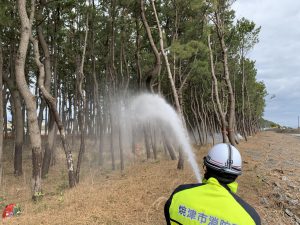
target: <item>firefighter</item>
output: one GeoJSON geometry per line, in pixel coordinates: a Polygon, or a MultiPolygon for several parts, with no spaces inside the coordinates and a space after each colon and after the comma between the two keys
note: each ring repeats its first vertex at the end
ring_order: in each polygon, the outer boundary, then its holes
{"type": "Polygon", "coordinates": [[[261,223],[259,215],[252,207],[239,197],[236,194],[238,184],[235,180],[242,172],[242,160],[239,152],[233,145],[222,143],[212,147],[204,159],[204,163],[206,170],[203,181],[202,183],[194,184],[186,184],[178,186],[168,200],[165,205],[164,211],[166,220],[168,225],[182,224],[185,225],[203,224],[212,225],[260,225],[261,223]]]}

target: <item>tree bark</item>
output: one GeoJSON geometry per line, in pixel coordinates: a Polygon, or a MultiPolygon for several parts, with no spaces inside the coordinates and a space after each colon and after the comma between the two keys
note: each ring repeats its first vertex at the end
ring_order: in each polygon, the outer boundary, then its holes
{"type": "Polygon", "coordinates": [[[144,27],[145,27],[148,39],[150,43],[153,53],[155,56],[155,63],[152,69],[146,73],[146,86],[149,91],[153,92],[153,89],[152,85],[153,81],[153,78],[159,74],[161,69],[161,61],[160,54],[157,48],[155,43],[151,32],[150,27],[146,18],[145,12],[144,1],[145,0],[141,0],[140,3],[141,11],[141,15],[144,27]]]}
{"type": "Polygon", "coordinates": [[[142,84],[142,74],[140,58],[141,39],[140,32],[140,24],[139,15],[141,15],[141,7],[139,7],[139,1],[136,1],[136,13],[135,17],[136,31],[136,49],[135,53],[136,67],[136,71],[138,82],[138,89],[141,90],[142,84]]]}
{"type": "Polygon", "coordinates": [[[219,96],[218,83],[215,73],[215,68],[213,58],[212,47],[211,49],[210,35],[208,35],[208,44],[210,56],[210,62],[211,72],[213,83],[213,88],[214,98],[216,101],[218,112],[221,124],[220,125],[223,139],[223,143],[226,143],[227,141],[227,136],[226,129],[227,125],[225,114],[222,108],[222,107],[219,96]]]}
{"type": "Polygon", "coordinates": [[[119,118],[119,141],[120,157],[120,168],[122,172],[124,169],[124,156],[123,143],[122,128],[122,122],[119,118]]]}
{"type": "MultiPolygon", "coordinates": [[[[173,79],[172,73],[170,67],[169,60],[168,62],[168,57],[164,49],[164,44],[163,39],[162,32],[155,5],[154,0],[151,0],[152,6],[154,12],[155,18],[157,25],[159,33],[159,40],[161,52],[164,58],[170,83],[171,85],[173,95],[176,107],[177,112],[179,115],[181,119],[184,129],[186,129],[186,125],[185,121],[180,104],[178,94],[175,86],[175,82],[173,79]]],[[[179,159],[177,168],[179,169],[183,169],[184,161],[183,153],[181,147],[179,150],[179,159]]],[[[188,135],[187,132],[186,135],[188,135]]]]}
{"type": "Polygon", "coordinates": [[[44,85],[44,79],[45,75],[44,66],[40,61],[40,57],[39,52],[38,43],[37,39],[31,38],[34,47],[35,61],[39,69],[39,77],[38,81],[39,87],[49,107],[57,125],[60,132],[60,136],[62,141],[63,148],[66,156],[68,173],[69,177],[69,187],[71,188],[75,186],[75,178],[73,161],[72,154],[70,147],[66,139],[66,136],[64,128],[56,107],[56,99],[51,96],[51,95],[46,89],[44,85]]]}
{"type": "Polygon", "coordinates": [[[168,152],[171,158],[171,160],[175,160],[177,159],[174,149],[169,140],[166,136],[165,132],[163,131],[162,130],[162,135],[163,141],[165,148],[168,152]]]}
{"type": "Polygon", "coordinates": [[[3,71],[3,65],[2,48],[2,42],[0,38],[0,184],[2,184],[2,180],[3,162],[3,121],[4,123],[3,114],[3,90],[2,92],[3,86],[3,81],[2,77],[3,71]]]}
{"type": "Polygon", "coordinates": [[[151,142],[153,153],[154,158],[156,161],[157,157],[157,148],[156,135],[156,131],[155,127],[151,127],[150,125],[150,130],[151,142]]]}
{"type": "Polygon", "coordinates": [[[79,107],[79,111],[78,115],[79,119],[78,118],[81,135],[81,140],[80,149],[78,157],[76,172],[76,182],[79,183],[79,179],[81,164],[84,152],[85,152],[85,143],[86,123],[85,116],[86,100],[84,95],[83,94],[82,86],[84,78],[84,74],[83,72],[85,57],[87,43],[88,31],[89,30],[88,25],[89,17],[87,14],[86,23],[86,29],[84,42],[83,51],[81,59],[81,62],[78,75],[78,92],[80,97],[78,107],[79,107]]]}
{"type": "Polygon", "coordinates": [[[242,62],[242,129],[243,135],[246,141],[247,141],[247,137],[245,116],[245,65],[244,60],[245,62],[244,55],[244,50],[242,47],[242,60],[241,58],[242,62]]]}
{"type": "Polygon", "coordinates": [[[8,137],[8,125],[7,110],[7,106],[8,100],[9,100],[11,95],[7,94],[6,93],[6,89],[7,89],[4,85],[3,96],[3,114],[4,122],[3,120],[4,125],[3,129],[4,135],[4,139],[8,137]]]}
{"type": "Polygon", "coordinates": [[[45,150],[43,158],[42,167],[42,178],[44,179],[46,178],[49,171],[50,166],[51,162],[53,146],[50,145],[51,141],[53,144],[53,140],[50,138],[54,137],[54,131],[53,127],[55,126],[54,119],[51,113],[50,116],[49,127],[51,132],[49,132],[47,139],[48,139],[45,145],[45,150]]]}
{"type": "Polygon", "coordinates": [[[235,101],[234,94],[231,83],[230,79],[230,75],[228,66],[228,62],[227,47],[225,43],[224,25],[224,21],[220,18],[220,12],[216,11],[215,14],[215,19],[216,19],[215,23],[217,30],[217,32],[222,51],[223,60],[222,60],[224,71],[224,77],[226,84],[229,97],[229,102],[228,109],[229,107],[228,122],[228,128],[227,130],[230,143],[234,146],[236,145],[235,138],[234,126],[235,110],[235,101]]]}
{"type": "Polygon", "coordinates": [[[32,176],[32,182],[33,200],[37,200],[41,195],[42,189],[41,172],[42,154],[41,137],[39,129],[38,124],[36,109],[35,97],[31,93],[27,84],[25,77],[25,67],[26,57],[29,41],[31,34],[32,22],[34,17],[35,5],[35,0],[31,0],[31,9],[29,19],[26,10],[26,0],[18,0],[17,2],[19,15],[21,20],[21,35],[15,64],[15,68],[16,80],[18,88],[25,102],[28,118],[28,125],[29,131],[32,150],[32,163],[33,167],[32,176]]]}
{"type": "MultiPolygon", "coordinates": [[[[110,134],[110,148],[112,164],[112,170],[115,170],[115,163],[114,146],[114,135],[115,130],[114,119],[112,110],[113,110],[111,106],[109,110],[110,122],[111,131],[110,134]]],[[[110,99],[110,101],[112,105],[112,101],[110,99]]]]}
{"type": "Polygon", "coordinates": [[[144,135],[145,145],[147,159],[150,159],[151,157],[151,149],[150,145],[149,136],[147,130],[147,126],[146,124],[143,128],[144,135]]]}
{"type": "Polygon", "coordinates": [[[4,74],[3,75],[3,79],[7,85],[8,88],[11,94],[12,106],[12,114],[14,130],[15,138],[14,160],[14,174],[15,176],[19,176],[23,174],[22,165],[22,153],[23,149],[24,133],[24,123],[22,109],[22,100],[20,94],[20,93],[16,87],[15,78],[13,69],[12,68],[10,72],[11,74],[9,78],[6,73],[4,74]]]}
{"type": "MultiPolygon", "coordinates": [[[[38,8],[36,19],[37,17],[38,25],[37,30],[38,34],[38,38],[42,48],[44,55],[44,72],[45,74],[44,85],[47,92],[50,93],[51,79],[51,69],[50,54],[48,45],[44,37],[43,32],[42,23],[43,25],[42,19],[43,21],[43,13],[42,13],[45,6],[45,2],[41,0],[41,4],[38,8]]],[[[45,178],[48,173],[50,167],[50,163],[52,156],[55,131],[55,125],[53,116],[51,114],[49,124],[45,122],[45,134],[46,132],[46,127],[49,126],[50,130],[48,134],[47,139],[45,146],[45,150],[43,159],[42,170],[42,178],[45,178]]],[[[42,99],[42,101],[40,105],[40,113],[39,117],[42,118],[43,116],[44,108],[46,107],[46,103],[44,99],[42,99]]],[[[39,119],[40,127],[41,129],[41,124],[42,120],[39,119]]]]}
{"type": "Polygon", "coordinates": [[[196,107],[195,98],[192,93],[193,92],[191,89],[191,109],[193,113],[194,117],[194,121],[198,134],[199,141],[200,145],[203,145],[202,141],[201,130],[200,124],[198,119],[198,115],[196,111],[196,107]]]}

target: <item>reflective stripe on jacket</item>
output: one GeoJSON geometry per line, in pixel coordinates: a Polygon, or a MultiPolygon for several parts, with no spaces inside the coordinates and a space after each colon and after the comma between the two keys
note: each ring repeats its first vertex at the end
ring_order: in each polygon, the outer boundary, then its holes
{"type": "Polygon", "coordinates": [[[197,225],[201,224],[212,225],[261,225],[260,218],[256,211],[248,204],[232,192],[236,192],[237,186],[236,182],[230,184],[225,187],[220,184],[215,178],[210,178],[202,184],[192,184],[182,185],[175,189],[175,190],[165,205],[165,216],[168,225],[176,225],[180,224],[185,225],[197,225]]]}

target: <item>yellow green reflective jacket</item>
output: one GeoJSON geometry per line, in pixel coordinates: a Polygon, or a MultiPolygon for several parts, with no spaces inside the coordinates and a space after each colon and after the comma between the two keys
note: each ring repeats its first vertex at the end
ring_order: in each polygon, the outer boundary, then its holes
{"type": "Polygon", "coordinates": [[[201,184],[189,184],[178,186],[166,203],[164,211],[166,220],[168,225],[176,225],[180,224],[185,225],[197,225],[201,224],[212,225],[261,225],[260,218],[256,211],[248,204],[235,194],[237,190],[237,185],[236,181],[223,187],[215,178],[210,178],[201,184]]]}

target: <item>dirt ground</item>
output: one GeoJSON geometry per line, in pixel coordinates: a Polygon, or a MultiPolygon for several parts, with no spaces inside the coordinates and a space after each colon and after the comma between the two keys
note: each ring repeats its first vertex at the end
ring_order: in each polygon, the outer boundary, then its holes
{"type": "MultiPolygon", "coordinates": [[[[85,160],[85,167],[82,172],[81,181],[77,187],[71,190],[67,188],[67,177],[63,157],[56,166],[52,167],[48,177],[43,184],[43,188],[45,195],[42,201],[35,203],[31,203],[30,186],[30,154],[24,157],[25,171],[23,177],[15,178],[12,173],[12,155],[7,154],[4,175],[4,182],[0,191],[0,197],[4,197],[6,203],[19,203],[23,212],[20,216],[2,221],[6,224],[66,224],[94,224],[117,225],[125,224],[136,225],[154,225],[165,224],[163,212],[163,207],[166,200],[177,186],[184,183],[195,183],[195,178],[187,162],[183,171],[176,170],[177,162],[169,160],[164,156],[157,160],[144,161],[142,157],[127,165],[124,172],[101,169],[92,164],[92,160],[85,160]]],[[[256,209],[262,218],[262,224],[270,224],[287,225],[300,223],[300,138],[291,134],[283,134],[266,131],[249,138],[248,142],[241,142],[238,146],[243,158],[243,175],[238,178],[239,186],[238,194],[256,209]]],[[[202,158],[210,146],[206,146],[196,150],[197,160],[202,166],[202,158]]]]}

